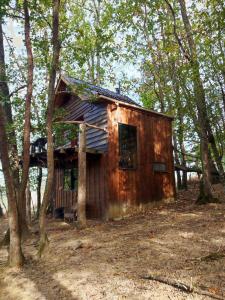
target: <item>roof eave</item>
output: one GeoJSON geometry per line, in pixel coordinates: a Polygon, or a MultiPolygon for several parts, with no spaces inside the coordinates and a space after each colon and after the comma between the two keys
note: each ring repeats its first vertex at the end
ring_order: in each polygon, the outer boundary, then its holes
{"type": "Polygon", "coordinates": [[[101,98],[108,101],[112,102],[117,103],[122,106],[126,106],[139,110],[147,112],[158,115],[164,117],[168,118],[169,119],[174,120],[174,117],[169,115],[167,115],[163,113],[158,112],[148,109],[138,106],[128,103],[123,102],[116,99],[112,98],[102,95],[99,94],[99,98],[101,98]]]}

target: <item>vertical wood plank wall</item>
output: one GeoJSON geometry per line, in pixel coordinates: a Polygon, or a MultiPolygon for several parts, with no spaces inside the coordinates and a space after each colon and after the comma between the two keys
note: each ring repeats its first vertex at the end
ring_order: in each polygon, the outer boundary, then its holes
{"type": "Polygon", "coordinates": [[[62,207],[70,207],[74,205],[76,200],[77,194],[77,192],[75,191],[65,191],[63,186],[64,174],[64,169],[60,168],[55,168],[55,195],[54,208],[56,209],[62,207]]]}
{"type": "MultiPolygon", "coordinates": [[[[87,216],[99,218],[118,216],[130,206],[139,205],[166,198],[171,198],[175,196],[174,173],[172,146],[172,123],[171,119],[152,113],[133,109],[123,106],[118,106],[113,103],[107,106],[108,147],[106,153],[99,155],[94,155],[88,154],[87,165],[87,216]],[[118,123],[122,123],[137,126],[137,149],[138,159],[137,168],[133,170],[125,170],[119,169],[118,123]],[[153,162],[161,162],[166,164],[167,168],[167,172],[153,172],[153,162]]],[[[55,203],[55,208],[62,207],[66,207],[72,205],[76,196],[76,192],[63,190],[63,169],[56,168],[55,203]]],[[[79,106],[76,99],[71,99],[66,103],[65,108],[70,112],[67,116],[68,119],[73,120],[87,113],[87,107],[79,106]]],[[[91,111],[93,110],[88,108],[88,118],[91,118],[91,111]]],[[[107,118],[101,110],[103,121],[107,118]]],[[[92,138],[92,133],[90,130],[90,138],[92,138]]],[[[105,135],[102,139],[107,139],[105,135]]]]}
{"type": "MultiPolygon", "coordinates": [[[[105,205],[106,207],[105,198],[106,200],[105,193],[106,188],[105,185],[106,182],[105,177],[105,170],[103,164],[104,164],[105,156],[104,154],[100,155],[87,155],[87,217],[92,218],[103,218],[105,214],[105,205]]],[[[57,167],[55,170],[55,177],[56,181],[55,188],[55,192],[54,190],[55,195],[54,208],[56,209],[62,207],[70,207],[75,204],[77,197],[77,191],[64,191],[63,184],[64,171],[62,167],[61,168],[57,167]]]]}
{"type": "Polygon", "coordinates": [[[174,170],[173,165],[171,120],[165,117],[128,108],[124,106],[120,106],[116,107],[115,104],[108,104],[108,128],[109,132],[108,155],[107,159],[109,163],[106,165],[108,182],[108,195],[109,215],[115,215],[124,210],[131,205],[138,205],[142,203],[174,197],[174,170]],[[137,147],[138,161],[137,168],[133,170],[124,170],[119,168],[118,164],[119,160],[118,133],[118,123],[122,123],[137,126],[137,130],[138,148],[137,147]],[[167,172],[153,172],[153,162],[159,162],[166,163],[167,168],[167,172]]]}

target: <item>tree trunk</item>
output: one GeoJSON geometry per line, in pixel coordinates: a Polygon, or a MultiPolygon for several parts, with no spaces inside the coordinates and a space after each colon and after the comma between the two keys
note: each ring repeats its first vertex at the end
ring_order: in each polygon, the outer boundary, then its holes
{"type": "Polygon", "coordinates": [[[27,224],[30,225],[31,225],[31,193],[29,184],[27,184],[26,193],[26,208],[27,224]]]}
{"type": "Polygon", "coordinates": [[[0,218],[3,217],[3,210],[1,206],[1,203],[0,205],[0,218]]]}
{"type": "Polygon", "coordinates": [[[95,19],[96,41],[96,46],[95,44],[96,50],[96,78],[95,83],[98,85],[102,84],[101,83],[101,66],[100,49],[100,42],[101,36],[99,36],[100,22],[100,5],[101,1],[99,0],[97,1],[97,5],[95,4],[95,0],[94,2],[96,15],[95,19]]]}
{"type": "Polygon", "coordinates": [[[79,127],[79,142],[78,163],[78,199],[77,203],[78,219],[78,224],[80,228],[84,228],[86,225],[86,125],[84,124],[80,124],[79,127]]]}
{"type": "Polygon", "coordinates": [[[31,103],[33,88],[33,67],[34,69],[33,60],[32,47],[31,43],[30,34],[30,18],[29,14],[28,1],[24,0],[23,4],[24,16],[25,20],[24,25],[25,38],[25,42],[27,54],[27,64],[28,62],[27,71],[27,88],[25,110],[25,114],[24,118],[25,120],[24,124],[23,141],[23,159],[22,174],[19,192],[19,202],[18,200],[19,217],[21,233],[23,234],[27,232],[28,230],[26,214],[26,189],[29,176],[30,154],[30,129],[31,107],[31,103]]]}
{"type": "MultiPolygon", "coordinates": [[[[175,161],[177,165],[180,165],[180,162],[177,150],[178,149],[177,145],[177,141],[176,136],[174,133],[173,135],[174,151],[174,155],[175,161]]],[[[177,188],[178,190],[182,189],[182,184],[180,170],[178,170],[176,171],[177,177],[177,188]]]]}
{"type": "Polygon", "coordinates": [[[38,167],[37,185],[37,210],[36,214],[37,218],[39,218],[41,205],[41,192],[42,176],[42,167],[38,167]]]}
{"type": "Polygon", "coordinates": [[[10,235],[9,258],[9,265],[15,267],[20,267],[23,263],[23,257],[21,247],[21,237],[20,235],[19,224],[17,206],[17,201],[15,188],[10,164],[9,155],[8,142],[6,132],[6,120],[4,112],[2,105],[2,101],[0,101],[0,153],[5,183],[8,202],[8,209],[9,225],[10,235]]]}
{"type": "Polygon", "coordinates": [[[8,139],[9,143],[8,145],[11,156],[10,159],[10,164],[12,167],[13,177],[16,188],[18,191],[19,183],[19,167],[18,169],[19,164],[18,151],[17,149],[16,136],[15,130],[13,125],[12,108],[11,106],[9,90],[7,82],[7,78],[5,68],[5,58],[4,47],[3,38],[2,23],[2,19],[0,16],[0,89],[2,105],[5,113],[6,120],[8,132],[8,139]]]}
{"type": "MultiPolygon", "coordinates": [[[[186,167],[186,158],[184,145],[183,140],[183,131],[179,141],[180,145],[181,152],[182,158],[182,165],[185,169],[186,167]]],[[[187,172],[183,170],[182,173],[182,188],[186,190],[188,189],[187,182],[187,172]]]]}
{"type": "Polygon", "coordinates": [[[209,122],[206,106],[205,94],[203,86],[200,75],[198,59],[197,58],[197,52],[195,44],[193,37],[193,34],[190,22],[187,13],[186,7],[185,0],[179,0],[181,11],[182,18],[186,34],[190,55],[189,60],[192,71],[192,77],[194,89],[195,100],[197,108],[198,116],[198,121],[200,137],[201,156],[203,173],[203,188],[200,197],[199,201],[203,200],[205,202],[210,202],[212,199],[212,190],[210,177],[209,153],[207,127],[209,122]]]}
{"type": "Polygon", "coordinates": [[[17,205],[17,196],[16,189],[18,185],[19,179],[19,175],[17,167],[15,167],[16,163],[14,159],[19,155],[17,155],[16,138],[15,132],[12,127],[9,135],[9,140],[6,133],[6,125],[12,125],[12,113],[9,94],[5,69],[5,65],[4,46],[3,41],[2,22],[2,18],[0,18],[0,154],[5,182],[7,199],[8,201],[8,208],[9,232],[8,236],[10,236],[9,253],[9,262],[10,266],[20,267],[23,263],[23,256],[21,248],[21,238],[19,229],[19,225],[17,205]],[[11,164],[9,152],[13,158],[11,164]]]}
{"type": "Polygon", "coordinates": [[[208,124],[208,136],[212,151],[216,164],[219,174],[220,181],[221,183],[224,187],[225,189],[225,174],[222,162],[222,157],[220,157],[219,152],[217,148],[216,142],[213,134],[212,129],[209,123],[208,124]]]}
{"type": "Polygon", "coordinates": [[[43,252],[48,241],[46,230],[46,210],[50,200],[52,192],[54,175],[54,144],[52,132],[52,123],[54,108],[54,99],[55,95],[54,90],[55,86],[56,74],[58,68],[60,48],[59,35],[59,16],[60,0],[53,0],[53,15],[52,34],[53,54],[51,66],[49,82],[48,91],[47,123],[47,165],[48,171],[47,180],[44,193],[43,200],[41,208],[39,222],[40,220],[40,235],[39,254],[39,258],[43,252]]]}

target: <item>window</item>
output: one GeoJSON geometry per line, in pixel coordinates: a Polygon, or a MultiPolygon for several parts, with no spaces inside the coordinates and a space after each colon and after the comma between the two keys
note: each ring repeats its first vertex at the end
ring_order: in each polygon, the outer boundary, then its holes
{"type": "Polygon", "coordinates": [[[123,124],[119,124],[119,167],[123,169],[133,169],[136,167],[137,163],[137,128],[134,126],[123,124]]]}
{"type": "Polygon", "coordinates": [[[164,163],[160,163],[157,162],[153,163],[153,171],[158,172],[166,172],[167,171],[166,166],[166,164],[164,163]]]}
{"type": "Polygon", "coordinates": [[[77,168],[73,168],[71,169],[64,169],[64,190],[66,191],[73,190],[77,191],[78,187],[78,170],[77,168]]]}

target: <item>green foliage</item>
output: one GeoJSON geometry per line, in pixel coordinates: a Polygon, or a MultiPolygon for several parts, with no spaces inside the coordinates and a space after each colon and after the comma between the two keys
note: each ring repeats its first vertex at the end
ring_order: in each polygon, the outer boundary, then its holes
{"type": "MultiPolygon", "coordinates": [[[[61,0],[60,25],[61,53],[59,71],[96,84],[115,83],[120,78],[123,93],[136,93],[145,107],[158,110],[175,116],[174,131],[178,141],[178,147],[180,151],[183,144],[188,151],[199,156],[199,142],[197,134],[199,129],[196,120],[196,105],[194,97],[193,77],[196,75],[193,68],[183,54],[174,34],[174,25],[176,25],[176,32],[181,41],[185,51],[188,51],[188,45],[181,17],[179,2],[175,0],[170,2],[174,9],[176,24],[165,0],[140,1],[126,0],[115,1],[111,0],[102,1],[94,0],[61,0]]],[[[225,146],[224,142],[225,136],[225,71],[224,43],[223,39],[225,26],[224,19],[223,0],[206,0],[204,7],[201,1],[192,1],[188,2],[188,11],[193,31],[193,37],[196,44],[201,76],[203,83],[206,97],[207,109],[221,157],[224,161],[225,146]]],[[[48,75],[52,56],[51,43],[51,9],[52,1],[48,0],[29,1],[31,21],[31,35],[35,66],[34,79],[34,89],[32,103],[32,140],[45,135],[45,125],[48,75]]],[[[6,29],[7,69],[7,79],[10,85],[10,92],[26,83],[26,59],[24,49],[15,48],[6,29]]],[[[21,134],[23,130],[25,90],[20,90],[11,97],[13,107],[14,123],[7,128],[10,133],[10,126],[15,126],[20,154],[21,152],[21,134]]],[[[8,23],[7,15],[14,19],[19,35],[23,38],[23,30],[24,22],[22,12],[23,1],[11,1],[1,0],[0,15],[4,17],[4,21],[8,23]]],[[[76,126],[55,125],[56,145],[61,145],[69,139],[77,136],[76,126]]],[[[79,94],[87,90],[85,85],[75,90],[71,85],[70,90],[79,94]]],[[[56,110],[54,120],[62,118],[65,112],[56,110]]],[[[95,95],[90,97],[95,102],[95,95]]]]}

